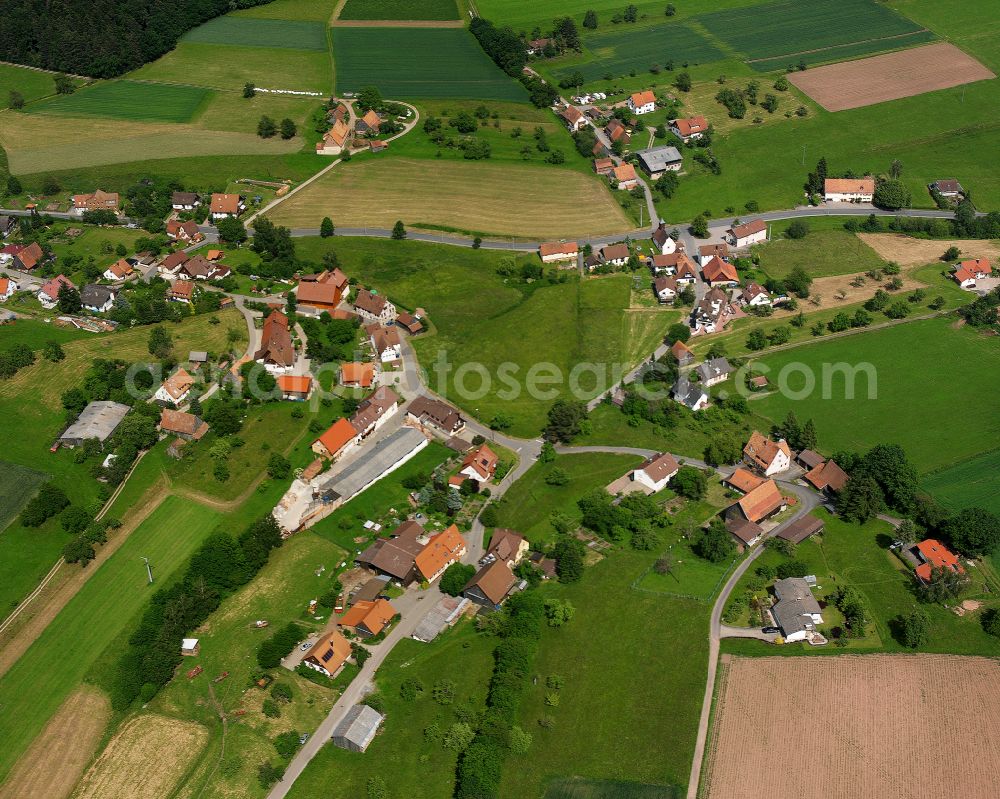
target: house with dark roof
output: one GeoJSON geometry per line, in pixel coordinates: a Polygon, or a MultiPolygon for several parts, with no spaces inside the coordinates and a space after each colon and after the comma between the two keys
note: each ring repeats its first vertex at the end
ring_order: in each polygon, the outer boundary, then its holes
{"type": "Polygon", "coordinates": [[[728,322],[730,314],[730,303],[726,292],[719,288],[711,288],[705,295],[701,301],[694,306],[692,313],[692,326],[696,332],[713,333],[722,330],[728,322]]]}
{"type": "Polygon", "coordinates": [[[377,733],[385,717],[367,705],[361,704],[352,707],[334,729],[331,736],[332,743],[339,748],[355,752],[365,752],[377,733]]]}
{"type": "Polygon", "coordinates": [[[957,179],[942,179],[930,184],[930,188],[935,191],[943,197],[953,199],[964,198],[965,190],[957,179]]]}
{"type": "Polygon", "coordinates": [[[83,308],[95,313],[103,313],[112,309],[115,301],[115,292],[109,287],[98,284],[88,284],[80,291],[80,297],[83,308]]]}
{"type": "Polygon", "coordinates": [[[480,565],[487,565],[496,560],[501,560],[505,562],[512,568],[519,563],[528,552],[530,547],[526,538],[519,533],[508,528],[495,528],[486,553],[479,561],[480,565]]]}
{"type": "Polygon", "coordinates": [[[701,245],[699,248],[698,261],[699,265],[703,266],[709,262],[712,258],[718,258],[724,261],[728,261],[730,257],[728,245],[724,242],[718,242],[720,243],[701,245]]]}
{"type": "Polygon", "coordinates": [[[517,579],[506,561],[498,559],[480,569],[467,584],[462,595],[475,603],[489,609],[498,610],[506,598],[517,584],[517,579]]]}
{"type": "Polygon", "coordinates": [[[703,410],[709,406],[709,395],[697,384],[690,381],[685,377],[681,376],[675,383],[671,391],[671,398],[693,411],[703,410]]]}
{"type": "Polygon", "coordinates": [[[665,304],[672,302],[678,293],[678,285],[675,277],[660,276],[653,279],[653,291],[659,303],[665,304]]]}
{"type": "Polygon", "coordinates": [[[671,255],[677,251],[677,244],[667,231],[665,223],[661,221],[651,236],[651,240],[661,256],[671,255]]]}
{"type": "Polygon", "coordinates": [[[777,533],[777,537],[781,538],[795,544],[801,543],[802,541],[811,536],[822,532],[824,528],[823,521],[814,516],[806,515],[795,520],[786,525],[777,533]]]}
{"type": "Polygon", "coordinates": [[[728,379],[735,370],[725,357],[717,357],[709,360],[699,365],[695,370],[698,375],[703,386],[710,387],[728,379]]]}
{"type": "Polygon", "coordinates": [[[461,432],[465,426],[465,421],[456,409],[442,401],[424,396],[420,396],[410,402],[407,408],[407,419],[421,429],[430,429],[444,434],[448,436],[453,436],[461,432]]]}
{"type": "Polygon", "coordinates": [[[388,324],[394,320],[397,314],[395,306],[383,296],[366,289],[360,289],[354,300],[354,307],[359,316],[366,321],[388,324]]]}
{"type": "Polygon", "coordinates": [[[380,386],[371,395],[360,402],[355,413],[350,420],[360,440],[363,440],[380,428],[396,413],[399,408],[400,397],[388,386],[380,386]]]}
{"type": "Polygon", "coordinates": [[[191,211],[200,205],[200,199],[198,194],[193,192],[176,191],[172,193],[171,200],[172,209],[178,211],[191,211]]]}
{"type": "Polygon", "coordinates": [[[651,180],[657,180],[668,171],[676,172],[681,170],[683,162],[682,154],[673,146],[665,145],[641,150],[636,153],[637,161],[641,170],[648,175],[651,180]]]}
{"type": "Polygon", "coordinates": [[[760,306],[771,305],[772,301],[770,296],[766,289],[751,280],[743,289],[740,296],[740,300],[744,306],[755,307],[760,306]]]}
{"type": "Polygon", "coordinates": [[[424,528],[415,521],[409,520],[399,525],[392,533],[390,538],[378,538],[355,559],[357,563],[399,581],[402,585],[406,586],[417,580],[416,557],[424,549],[424,543],[420,541],[426,534],[424,528]]]}
{"type": "Polygon", "coordinates": [[[809,639],[816,631],[818,625],[823,623],[822,610],[812,593],[809,585],[803,578],[792,577],[779,580],[773,585],[776,601],[771,608],[771,612],[786,642],[792,642],[809,639]]]}
{"type": "Polygon", "coordinates": [[[727,232],[728,241],[737,249],[741,249],[767,240],[767,224],[761,219],[756,219],[746,223],[732,226],[727,232]]]}

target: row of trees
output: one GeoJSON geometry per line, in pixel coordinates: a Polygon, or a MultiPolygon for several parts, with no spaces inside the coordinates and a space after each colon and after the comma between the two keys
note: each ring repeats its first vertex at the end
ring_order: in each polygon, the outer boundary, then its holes
{"type": "Polygon", "coordinates": [[[215,533],[206,540],[192,556],[180,581],[155,593],[108,681],[113,708],[124,712],[139,697],[146,703],[169,681],[182,658],[180,648],[182,638],[204,621],[220,604],[222,600],[250,581],[267,562],[272,549],[281,545],[280,529],[271,515],[267,514],[249,526],[236,538],[225,532],[215,533]]]}

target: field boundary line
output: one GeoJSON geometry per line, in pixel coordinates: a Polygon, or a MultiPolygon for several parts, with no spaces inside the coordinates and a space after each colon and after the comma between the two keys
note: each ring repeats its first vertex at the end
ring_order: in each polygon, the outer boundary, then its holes
{"type": "MultiPolygon", "coordinates": [[[[864,44],[875,42],[897,39],[915,35],[922,33],[935,33],[927,28],[922,28],[919,30],[911,31],[904,34],[896,34],[891,36],[870,38],[848,43],[847,45],[835,45],[790,53],[752,59],[749,59],[745,62],[749,64],[769,61],[782,58],[793,58],[797,56],[819,53],[839,47],[864,44]]],[[[864,56],[861,58],[873,57],[879,54],[873,54],[870,56],[864,56]]],[[[862,60],[860,59],[847,59],[850,60],[862,60]]]]}

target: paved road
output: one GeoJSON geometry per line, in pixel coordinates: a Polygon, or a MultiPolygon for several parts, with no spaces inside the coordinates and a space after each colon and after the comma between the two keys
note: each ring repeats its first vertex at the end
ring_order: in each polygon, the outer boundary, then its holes
{"type": "MultiPolygon", "coordinates": [[[[709,727],[709,723],[716,679],[720,639],[722,635],[722,614],[731,593],[741,578],[764,550],[764,544],[762,540],[734,570],[720,592],[713,606],[710,621],[708,671],[687,793],[687,799],[697,799],[701,773],[709,727]]],[[[793,521],[811,512],[822,503],[819,496],[813,492],[795,484],[778,481],[783,492],[794,494],[799,500],[799,507],[790,518],[770,532],[767,537],[771,538],[793,521]]]]}

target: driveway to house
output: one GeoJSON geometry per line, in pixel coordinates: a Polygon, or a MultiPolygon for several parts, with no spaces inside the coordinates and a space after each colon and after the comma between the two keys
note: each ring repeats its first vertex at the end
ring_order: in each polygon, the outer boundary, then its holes
{"type": "Polygon", "coordinates": [[[762,628],[756,627],[738,627],[722,624],[720,627],[720,638],[747,638],[760,640],[772,643],[777,639],[778,633],[765,633],[762,628]]]}

